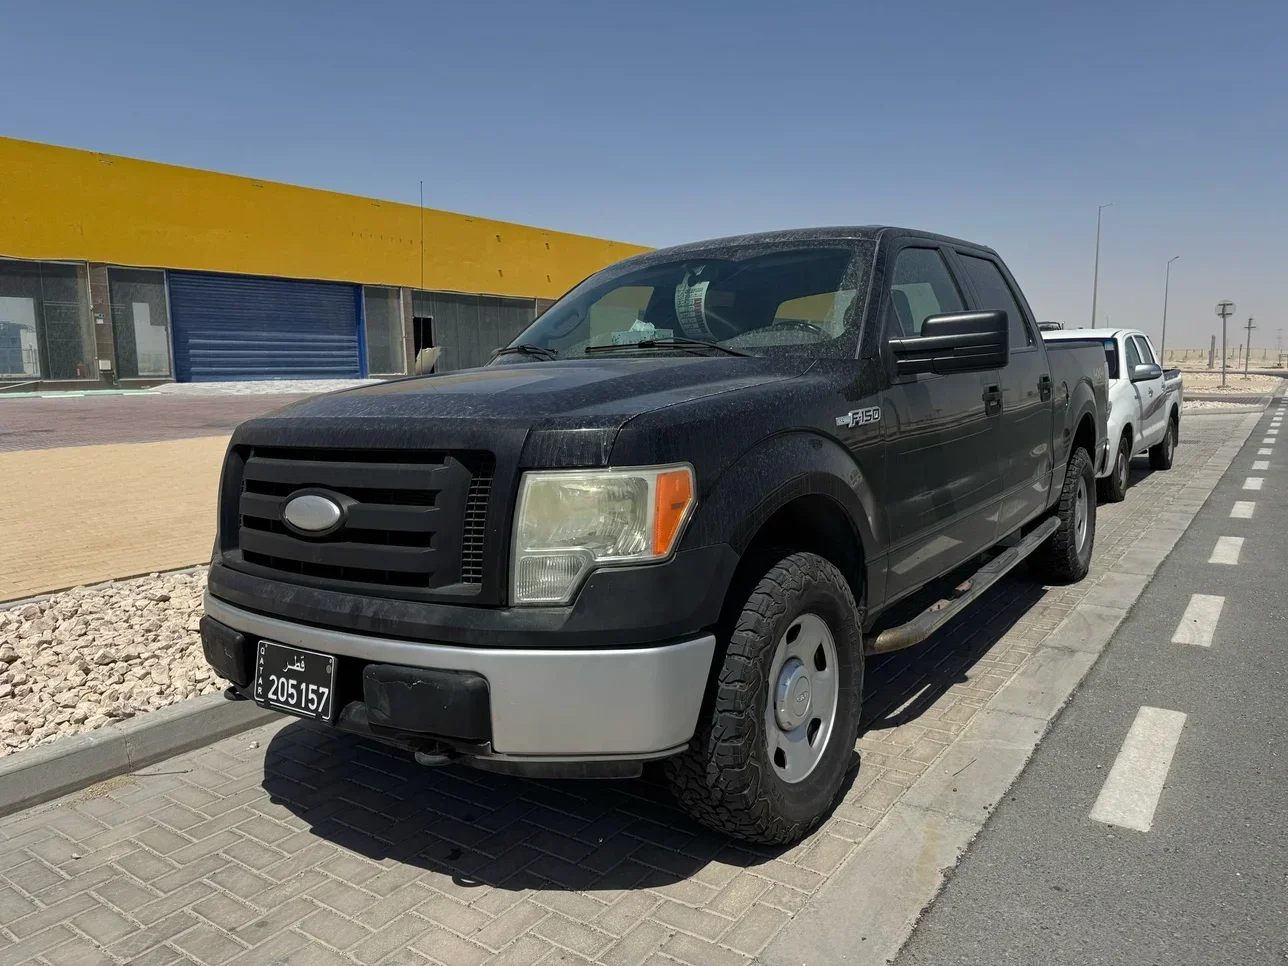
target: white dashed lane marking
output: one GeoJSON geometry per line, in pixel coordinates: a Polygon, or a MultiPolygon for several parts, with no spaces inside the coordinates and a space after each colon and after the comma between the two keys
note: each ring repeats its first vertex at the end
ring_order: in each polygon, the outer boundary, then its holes
{"type": "Polygon", "coordinates": [[[1089,816],[1092,820],[1119,827],[1145,832],[1150,830],[1158,802],[1187,716],[1181,712],[1145,706],[1139,710],[1089,816]]]}
{"type": "Polygon", "coordinates": [[[1270,436],[1263,438],[1262,443],[1264,445],[1272,445],[1277,441],[1273,436],[1270,436]]]}
{"type": "Polygon", "coordinates": [[[1268,456],[1273,455],[1273,450],[1270,448],[1259,448],[1256,455],[1264,456],[1268,456]]]}
{"type": "Polygon", "coordinates": [[[1263,471],[1269,469],[1269,460],[1255,460],[1252,465],[1252,469],[1255,471],[1263,471]]]}
{"type": "Polygon", "coordinates": [[[1264,478],[1260,477],[1247,477],[1243,486],[1243,490],[1261,490],[1264,478]]]}
{"type": "Polygon", "coordinates": [[[1220,617],[1225,600],[1223,596],[1193,594],[1172,638],[1172,643],[1211,647],[1214,633],[1220,617]]]}
{"type": "Polygon", "coordinates": [[[1252,501],[1236,501],[1233,506],[1229,516],[1232,518],[1243,519],[1251,519],[1255,510],[1256,503],[1252,501]]]}
{"type": "Polygon", "coordinates": [[[1208,562],[1212,564],[1235,565],[1239,564],[1239,558],[1244,541],[1243,537],[1221,536],[1217,541],[1208,562]]]}

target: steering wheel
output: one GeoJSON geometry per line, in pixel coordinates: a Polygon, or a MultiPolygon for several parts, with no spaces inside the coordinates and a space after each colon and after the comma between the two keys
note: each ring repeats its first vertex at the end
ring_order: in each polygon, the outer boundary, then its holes
{"type": "Polygon", "coordinates": [[[807,320],[797,319],[776,320],[766,327],[772,329],[777,328],[798,330],[811,332],[826,338],[832,337],[826,328],[819,324],[807,320]]]}

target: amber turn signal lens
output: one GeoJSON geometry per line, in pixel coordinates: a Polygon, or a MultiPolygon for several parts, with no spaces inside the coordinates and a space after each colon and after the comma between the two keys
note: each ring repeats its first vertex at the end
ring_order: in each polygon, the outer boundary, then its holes
{"type": "Polygon", "coordinates": [[[653,553],[658,556],[664,556],[670,552],[693,498],[692,472],[686,468],[661,473],[656,477],[653,537],[653,553]]]}

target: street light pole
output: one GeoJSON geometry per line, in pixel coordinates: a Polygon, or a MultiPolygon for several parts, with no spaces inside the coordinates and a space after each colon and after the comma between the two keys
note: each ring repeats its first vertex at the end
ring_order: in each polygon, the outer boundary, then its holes
{"type": "Polygon", "coordinates": [[[1179,258],[1179,255],[1168,260],[1165,281],[1165,293],[1162,322],[1162,330],[1159,353],[1161,362],[1165,362],[1165,352],[1166,330],[1168,299],[1168,294],[1170,283],[1170,267],[1172,263],[1179,258]]]}
{"type": "Polygon", "coordinates": [[[1091,327],[1096,328],[1096,312],[1098,289],[1098,271],[1100,244],[1101,224],[1102,213],[1104,208],[1112,206],[1113,202],[1098,206],[1094,270],[1093,275],[1093,294],[1091,327]]]}
{"type": "Polygon", "coordinates": [[[1251,332],[1256,327],[1253,323],[1253,317],[1249,317],[1246,327],[1248,335],[1246,344],[1247,350],[1244,357],[1245,369],[1244,374],[1246,379],[1248,375],[1248,370],[1251,348],[1251,332]]]}
{"type": "Polygon", "coordinates": [[[1222,374],[1221,387],[1226,388],[1227,348],[1227,320],[1235,312],[1235,305],[1233,301],[1223,300],[1216,304],[1216,315],[1222,319],[1222,374]]]}

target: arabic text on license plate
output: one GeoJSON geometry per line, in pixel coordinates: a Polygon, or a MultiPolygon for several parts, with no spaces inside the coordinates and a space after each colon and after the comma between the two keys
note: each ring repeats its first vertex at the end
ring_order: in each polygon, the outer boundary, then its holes
{"type": "Polygon", "coordinates": [[[261,640],[259,645],[255,679],[255,699],[258,704],[306,717],[330,721],[333,700],[335,659],[329,655],[261,640]]]}

